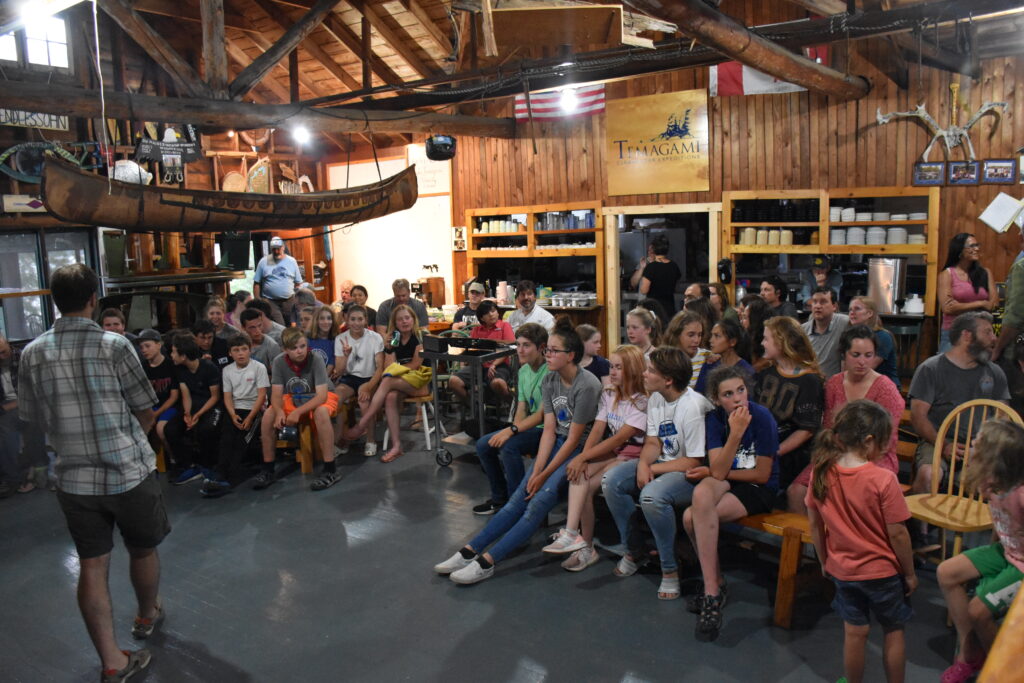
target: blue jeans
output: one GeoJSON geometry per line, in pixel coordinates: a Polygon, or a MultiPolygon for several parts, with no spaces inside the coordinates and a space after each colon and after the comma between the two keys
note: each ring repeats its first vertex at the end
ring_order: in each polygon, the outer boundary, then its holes
{"type": "MultiPolygon", "coordinates": [[[[565,470],[568,464],[582,450],[580,445],[547,479],[543,485],[530,500],[526,500],[526,487],[529,477],[524,476],[509,500],[491,519],[489,523],[467,545],[481,555],[492,542],[496,544],[488,551],[494,562],[498,563],[511,553],[528,542],[533,534],[545,520],[547,514],[565,494],[568,488],[565,470]]],[[[554,458],[566,439],[561,436],[557,436],[549,458],[554,458]]]]}
{"type": "Polygon", "coordinates": [[[543,430],[539,428],[532,428],[511,436],[500,449],[490,446],[488,442],[497,431],[489,433],[478,439],[476,445],[478,457],[489,481],[491,493],[490,498],[497,503],[505,503],[509,497],[509,489],[514,490],[525,476],[524,455],[536,453],[543,430]]]}
{"type": "Polygon", "coordinates": [[[606,502],[618,529],[621,541],[626,544],[629,554],[635,559],[641,559],[644,549],[643,538],[640,532],[640,511],[636,509],[636,501],[639,500],[643,514],[653,534],[660,558],[662,573],[672,573],[678,570],[675,552],[675,540],[677,532],[676,509],[688,506],[691,502],[694,486],[685,478],[685,472],[670,472],[657,476],[641,490],[637,487],[636,477],[638,461],[634,460],[615,467],[604,474],[602,481],[602,488],[606,502]]]}

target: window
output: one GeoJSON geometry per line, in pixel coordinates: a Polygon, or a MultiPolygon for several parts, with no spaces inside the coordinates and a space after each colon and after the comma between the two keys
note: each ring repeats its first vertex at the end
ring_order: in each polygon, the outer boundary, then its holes
{"type": "Polygon", "coordinates": [[[0,36],[0,60],[13,62],[23,67],[70,70],[70,50],[65,19],[58,17],[50,17],[29,23],[22,29],[0,36]]]}

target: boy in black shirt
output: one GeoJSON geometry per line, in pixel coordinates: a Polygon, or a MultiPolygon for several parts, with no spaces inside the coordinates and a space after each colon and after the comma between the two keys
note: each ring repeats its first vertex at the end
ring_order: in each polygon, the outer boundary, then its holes
{"type": "Polygon", "coordinates": [[[216,330],[212,322],[206,319],[196,320],[191,329],[201,353],[202,359],[211,361],[217,369],[221,370],[232,362],[226,340],[216,337],[216,330]]]}
{"type": "Polygon", "coordinates": [[[187,333],[175,335],[172,342],[171,359],[178,368],[178,380],[181,393],[181,413],[168,424],[166,434],[179,463],[188,463],[188,467],[172,482],[177,486],[201,477],[212,477],[211,469],[216,462],[218,445],[220,440],[220,423],[222,411],[219,405],[221,397],[221,373],[212,362],[201,358],[202,353],[193,336],[187,333]],[[187,433],[191,433],[198,449],[186,444],[185,439],[187,433]]]}
{"type": "Polygon", "coordinates": [[[176,367],[172,361],[162,353],[163,339],[155,329],[145,329],[139,335],[138,349],[143,361],[143,367],[158,399],[158,403],[152,407],[156,434],[164,446],[166,455],[171,453],[165,433],[167,423],[179,414],[178,405],[179,392],[176,367]]]}

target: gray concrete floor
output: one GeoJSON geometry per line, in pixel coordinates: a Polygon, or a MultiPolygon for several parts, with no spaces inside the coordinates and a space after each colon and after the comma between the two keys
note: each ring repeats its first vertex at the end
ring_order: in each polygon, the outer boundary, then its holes
{"type": "MultiPolygon", "coordinates": [[[[471,537],[487,519],[472,515],[470,507],[486,497],[486,480],[474,458],[458,457],[449,469],[435,466],[433,454],[415,450],[388,466],[355,450],[339,460],[345,479],[324,493],[307,490],[311,477],[294,472],[265,492],[253,492],[248,483],[220,500],[201,499],[198,482],[166,490],[173,531],[160,548],[163,565],[162,594],[168,618],[149,644],[154,659],[144,681],[513,681],[835,681],[841,674],[842,625],[819,593],[802,597],[791,632],[771,626],[775,564],[729,540],[724,544],[724,568],[731,587],[724,628],[718,641],[706,645],[693,640],[694,616],[686,612],[682,601],[658,602],[656,573],[614,578],[611,556],[582,573],[568,573],[540,553],[541,532],[527,549],[501,564],[494,578],[476,586],[458,587],[430,570],[471,537]]],[[[53,493],[35,492],[0,501],[0,634],[0,681],[96,681],[98,664],[75,604],[77,558],[53,493]]],[[[907,629],[908,681],[935,681],[952,656],[953,636],[945,626],[944,607],[932,574],[922,574],[922,587],[914,599],[916,617],[907,629]]],[[[118,540],[110,580],[121,647],[133,647],[129,626],[135,609],[127,572],[127,557],[118,540]]],[[[867,681],[881,681],[880,632],[876,626],[870,640],[867,681]]],[[[683,576],[698,576],[696,567],[688,566],[683,576]]],[[[403,432],[409,448],[414,434],[403,432]]]]}

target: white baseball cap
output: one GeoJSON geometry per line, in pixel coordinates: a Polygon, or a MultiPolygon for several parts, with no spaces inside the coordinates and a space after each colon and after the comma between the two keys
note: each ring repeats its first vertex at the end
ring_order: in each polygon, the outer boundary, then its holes
{"type": "Polygon", "coordinates": [[[273,236],[270,241],[270,248],[276,248],[285,246],[284,241],[281,237],[277,236],[273,236]]]}

